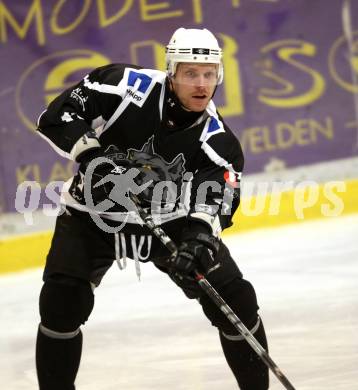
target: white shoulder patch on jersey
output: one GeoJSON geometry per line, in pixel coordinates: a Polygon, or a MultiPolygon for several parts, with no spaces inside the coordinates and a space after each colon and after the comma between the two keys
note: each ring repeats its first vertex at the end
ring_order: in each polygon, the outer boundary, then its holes
{"type": "Polygon", "coordinates": [[[126,94],[125,98],[136,105],[142,107],[145,101],[151,92],[156,83],[164,84],[166,75],[164,72],[148,69],[143,69],[125,68],[123,79],[126,80],[126,94]]]}
{"type": "Polygon", "coordinates": [[[102,132],[106,131],[126,109],[130,103],[133,103],[142,108],[142,106],[157,82],[163,84],[165,81],[166,74],[164,72],[147,69],[136,69],[127,67],[124,71],[123,77],[118,86],[118,88],[123,99],[119,106],[105,125],[102,132]]]}

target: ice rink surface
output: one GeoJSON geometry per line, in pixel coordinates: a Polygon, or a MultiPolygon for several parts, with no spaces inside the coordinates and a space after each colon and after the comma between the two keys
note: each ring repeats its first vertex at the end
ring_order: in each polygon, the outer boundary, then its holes
{"type": "MultiPolygon", "coordinates": [[[[358,390],[358,215],[308,222],[279,228],[254,231],[224,238],[246,278],[252,282],[256,289],[270,344],[270,355],[298,390],[358,390]]],[[[80,390],[152,390],[156,389],[187,390],[228,390],[237,388],[221,352],[216,329],[210,326],[197,302],[187,300],[183,294],[169,279],[150,264],[142,265],[142,282],[137,281],[133,262],[129,262],[127,269],[121,272],[115,264],[96,291],[96,305],[88,323],[84,328],[84,352],[76,386],[80,390]]],[[[37,390],[34,362],[34,347],[38,321],[37,299],[41,286],[41,271],[37,270],[13,275],[0,277],[0,374],[1,388],[8,390],[37,390]]],[[[283,389],[280,383],[271,375],[271,389],[283,389]]]]}

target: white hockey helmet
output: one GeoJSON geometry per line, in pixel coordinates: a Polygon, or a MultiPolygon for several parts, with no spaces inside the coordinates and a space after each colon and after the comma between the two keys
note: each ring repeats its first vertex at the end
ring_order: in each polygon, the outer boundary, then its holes
{"type": "Polygon", "coordinates": [[[218,42],[214,35],[207,29],[191,29],[179,28],[173,34],[166,48],[166,65],[168,76],[174,76],[176,71],[177,64],[185,62],[190,63],[199,63],[218,64],[218,79],[217,84],[220,84],[223,80],[222,50],[219,46],[218,42]]]}

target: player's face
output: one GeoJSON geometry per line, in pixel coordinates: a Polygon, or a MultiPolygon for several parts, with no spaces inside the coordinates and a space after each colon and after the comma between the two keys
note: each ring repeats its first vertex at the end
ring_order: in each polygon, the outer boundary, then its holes
{"type": "Polygon", "coordinates": [[[205,110],[205,109],[213,94],[218,80],[218,65],[214,64],[181,63],[177,65],[176,73],[171,80],[173,89],[183,106],[191,111],[199,112],[205,110]]]}

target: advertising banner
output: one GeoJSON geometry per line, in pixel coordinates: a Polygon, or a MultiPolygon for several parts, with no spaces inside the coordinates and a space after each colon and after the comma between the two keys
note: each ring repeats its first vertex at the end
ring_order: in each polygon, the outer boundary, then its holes
{"type": "Polygon", "coordinates": [[[0,138],[0,203],[4,210],[13,210],[16,188],[20,182],[35,180],[44,188],[48,182],[66,180],[75,168],[74,163],[60,158],[50,146],[34,132],[37,118],[53,98],[79,80],[96,67],[115,62],[131,63],[164,70],[165,45],[177,27],[208,28],[217,36],[224,51],[225,81],[216,91],[215,99],[221,113],[241,142],[246,158],[245,174],[286,167],[293,167],[358,155],[358,25],[353,26],[358,17],[358,2],[337,0],[182,0],[178,1],[138,0],[2,0],[0,4],[0,61],[1,67],[0,104],[1,115],[0,138]]]}

